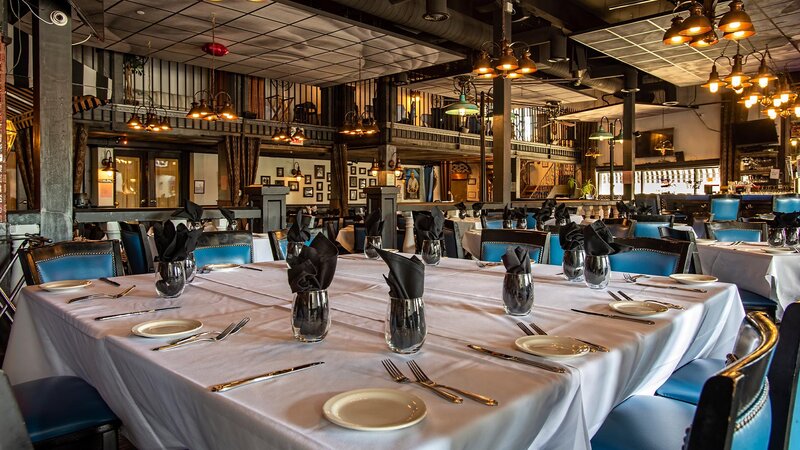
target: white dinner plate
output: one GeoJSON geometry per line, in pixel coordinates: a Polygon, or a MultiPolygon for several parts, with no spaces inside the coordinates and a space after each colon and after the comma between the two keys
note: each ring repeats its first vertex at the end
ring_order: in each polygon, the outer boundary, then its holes
{"type": "Polygon", "coordinates": [[[570,358],[588,353],[591,350],[589,346],[573,338],[547,335],[537,335],[535,336],[525,336],[518,338],[515,342],[516,347],[525,352],[533,355],[557,359],[561,359],[570,358]]]}
{"type": "Polygon", "coordinates": [[[142,323],[135,325],[132,329],[132,333],[138,336],[150,338],[164,338],[177,337],[191,333],[200,329],[203,325],[201,321],[190,319],[169,319],[167,320],[155,320],[142,323]]]}
{"type": "Polygon", "coordinates": [[[690,274],[674,274],[670,275],[670,278],[682,284],[693,285],[713,283],[718,281],[718,278],[710,275],[694,274],[690,274]]]}
{"type": "Polygon", "coordinates": [[[768,247],[770,248],[765,248],[761,250],[764,252],[770,254],[789,254],[794,252],[794,249],[785,247],[768,247]]]}
{"type": "Polygon", "coordinates": [[[697,240],[696,238],[696,243],[701,244],[710,244],[718,242],[717,240],[713,239],[698,238],[697,240]]]}
{"type": "Polygon", "coordinates": [[[90,286],[93,282],[89,280],[62,280],[60,281],[56,281],[44,283],[40,284],[39,287],[47,291],[63,291],[84,288],[90,286]]]}
{"type": "Polygon", "coordinates": [[[616,311],[625,315],[638,316],[649,316],[667,311],[669,308],[660,304],[644,301],[620,301],[609,303],[609,306],[616,311]]]}
{"type": "Polygon", "coordinates": [[[242,266],[238,264],[227,263],[223,264],[209,264],[204,267],[207,269],[213,271],[226,271],[235,269],[240,267],[242,266]]]}
{"type": "Polygon", "coordinates": [[[341,393],[329,399],[323,406],[323,413],[326,418],[337,425],[354,430],[367,431],[384,431],[402,429],[420,422],[426,416],[427,410],[425,403],[417,396],[400,390],[377,388],[366,388],[341,393]]]}

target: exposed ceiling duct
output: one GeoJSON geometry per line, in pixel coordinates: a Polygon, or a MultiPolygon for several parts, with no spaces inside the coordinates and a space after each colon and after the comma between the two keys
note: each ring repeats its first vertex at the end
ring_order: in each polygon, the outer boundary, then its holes
{"type": "Polygon", "coordinates": [[[428,21],[437,22],[444,21],[449,19],[450,15],[447,8],[447,0],[426,0],[426,7],[424,15],[423,13],[423,18],[428,21]]]}

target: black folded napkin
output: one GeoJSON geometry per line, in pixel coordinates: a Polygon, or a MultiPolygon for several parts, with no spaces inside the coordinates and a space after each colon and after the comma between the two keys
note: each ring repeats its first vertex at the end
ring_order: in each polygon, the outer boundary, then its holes
{"type": "Polygon", "coordinates": [[[533,211],[534,217],[536,221],[538,227],[544,226],[545,222],[546,222],[552,217],[553,211],[552,207],[546,202],[541,208],[534,208],[533,211]]]}
{"type": "Polygon", "coordinates": [[[652,205],[642,205],[640,206],[635,208],[636,215],[654,215],[654,211],[652,205]]]}
{"type": "Polygon", "coordinates": [[[184,208],[173,213],[172,217],[186,218],[189,221],[193,223],[197,223],[201,222],[202,217],[203,213],[203,208],[199,205],[192,202],[186,199],[185,203],[184,208]]]}
{"type": "Polygon", "coordinates": [[[337,247],[320,232],[314,239],[309,246],[303,246],[299,256],[288,261],[290,267],[288,271],[288,279],[292,293],[326,289],[330,286],[336,269],[338,254],[337,247]]]}
{"type": "Polygon", "coordinates": [[[527,220],[527,208],[525,207],[519,207],[514,209],[513,214],[513,218],[517,220],[527,220]]]}
{"type": "Polygon", "coordinates": [[[179,224],[176,228],[172,221],[166,221],[162,224],[158,223],[153,224],[154,240],[158,254],[158,260],[161,262],[172,262],[185,260],[189,254],[195,249],[198,239],[202,232],[202,229],[189,230],[184,224],[179,224]]]}
{"type": "Polygon", "coordinates": [[[482,210],[484,205],[482,202],[476,202],[471,205],[473,210],[474,211],[478,212],[482,210]]]}
{"type": "Polygon", "coordinates": [[[232,230],[234,228],[234,224],[236,221],[235,216],[233,211],[225,208],[219,208],[220,211],[223,216],[227,221],[228,224],[227,227],[228,230],[232,230]]]}
{"type": "Polygon", "coordinates": [[[561,203],[556,206],[554,212],[554,216],[556,220],[556,224],[560,226],[564,226],[571,221],[569,212],[568,212],[566,203],[561,203]]]}
{"type": "Polygon", "coordinates": [[[390,252],[380,249],[375,249],[388,266],[389,270],[389,275],[384,277],[390,289],[390,297],[400,299],[412,299],[421,298],[424,293],[424,275],[425,267],[422,261],[414,254],[411,258],[407,258],[399,254],[390,252]]]}
{"type": "Polygon", "coordinates": [[[415,227],[423,240],[438,240],[442,239],[444,220],[444,216],[440,209],[435,205],[431,210],[430,215],[424,214],[418,215],[415,222],[415,227]]]}
{"type": "Polygon", "coordinates": [[[573,222],[568,222],[567,224],[560,227],[559,232],[559,241],[560,245],[563,250],[577,250],[583,248],[584,244],[584,235],[580,225],[573,222]]]}
{"type": "Polygon", "coordinates": [[[287,234],[287,242],[299,242],[303,243],[307,242],[310,238],[310,232],[308,229],[307,225],[304,224],[303,218],[303,214],[302,210],[298,210],[296,217],[295,222],[290,228],[287,234]]]}
{"type": "Polygon", "coordinates": [[[518,246],[514,247],[508,247],[506,253],[501,257],[507,273],[514,274],[531,274],[531,263],[528,250],[518,246]]]}
{"type": "Polygon", "coordinates": [[[784,228],[797,227],[800,220],[800,212],[785,213],[779,212],[774,212],[774,219],[767,221],[770,228],[784,228]]]}
{"type": "Polygon", "coordinates": [[[635,206],[630,206],[623,201],[617,201],[616,206],[617,210],[620,217],[627,218],[630,214],[632,210],[635,212],[635,206]]]}
{"type": "Polygon", "coordinates": [[[590,225],[583,227],[584,243],[584,247],[587,255],[592,256],[600,256],[626,252],[631,250],[632,248],[628,246],[614,242],[613,236],[602,221],[598,220],[590,225]]]}
{"type": "Polygon", "coordinates": [[[377,208],[370,213],[365,220],[366,236],[378,236],[382,235],[383,225],[384,227],[384,221],[382,218],[382,212],[380,208],[377,208]]]}
{"type": "Polygon", "coordinates": [[[553,211],[556,207],[556,200],[551,198],[549,199],[547,199],[544,201],[542,206],[545,207],[549,208],[553,211]]]}
{"type": "Polygon", "coordinates": [[[460,211],[466,211],[467,208],[463,201],[453,205],[460,211]]]}
{"type": "Polygon", "coordinates": [[[504,208],[503,215],[503,219],[504,221],[511,220],[514,216],[514,209],[509,207],[511,206],[509,205],[505,205],[504,208]]]}

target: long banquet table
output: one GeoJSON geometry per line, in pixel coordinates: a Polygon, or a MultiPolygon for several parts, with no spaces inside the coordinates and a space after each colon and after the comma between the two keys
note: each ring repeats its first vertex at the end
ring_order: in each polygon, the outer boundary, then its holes
{"type": "MultiPolygon", "coordinates": [[[[655,326],[570,313],[571,307],[608,312],[606,291],[594,291],[556,275],[561,267],[535,265],[536,301],[532,314],[522,320],[535,322],[551,334],[572,336],[610,347],[610,353],[593,353],[566,361],[567,374],[558,374],[481,355],[467,348],[468,342],[537,360],[514,349],[513,341],[522,335],[511,317],[504,315],[499,298],[504,268],[478,269],[472,261],[444,259],[439,267],[426,267],[425,296],[429,335],[422,350],[414,356],[391,354],[383,339],[383,322],[389,293],[381,275],[387,272],[386,264],[352,255],[340,258],[330,293],[333,323],[328,337],[318,344],[300,344],[290,336],[291,297],[284,262],[260,263],[263,272],[238,270],[200,275],[178,300],[157,299],[151,274],[116,278],[123,286],[138,285],[131,295],[120,300],[96,300],[66,304],[75,292],[51,293],[34,286],[22,291],[4,367],[13,383],[58,374],[75,374],[91,382],[122,420],[133,443],[140,448],[383,448],[500,448],[589,449],[589,440],[613,407],[632,394],[652,393],[677,367],[697,357],[723,357],[731,348],[744,313],[735,286],[721,283],[710,286],[706,295],[625,284],[620,273],[613,273],[610,287],[685,305],[686,311],[671,310],[654,319],[655,326]],[[322,417],[322,403],[337,393],[365,387],[393,388],[412,392],[425,401],[429,416],[412,428],[389,432],[359,432],[338,427],[322,417]],[[203,321],[205,330],[218,330],[246,315],[253,319],[241,332],[221,342],[198,344],[166,352],[150,351],[164,341],[132,336],[132,325],[157,318],[194,318],[203,321]],[[410,376],[404,361],[416,359],[432,379],[497,398],[500,405],[492,408],[468,400],[456,406],[415,385],[393,383],[379,362],[390,357],[410,376]],[[326,362],[307,371],[221,393],[209,393],[209,385],[315,361],[326,362]],[[182,308],[161,313],[97,322],[94,316],[179,304],[182,308]]],[[[89,291],[116,292],[112,286],[97,282],[89,291]]]]}

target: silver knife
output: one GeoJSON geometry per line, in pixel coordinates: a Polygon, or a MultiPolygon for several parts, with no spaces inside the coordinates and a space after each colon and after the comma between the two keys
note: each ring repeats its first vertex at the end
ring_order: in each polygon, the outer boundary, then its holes
{"type": "Polygon", "coordinates": [[[110,279],[106,277],[100,277],[99,280],[107,283],[117,287],[121,286],[120,283],[117,282],[110,279]]]}
{"type": "Polygon", "coordinates": [[[285,369],[279,370],[230,382],[214,385],[209,388],[211,392],[224,392],[231,389],[262,381],[268,380],[279,376],[297,372],[319,365],[324,364],[324,361],[319,361],[285,369]]]}
{"type": "Polygon", "coordinates": [[[181,308],[180,306],[172,306],[170,307],[158,308],[147,310],[136,311],[132,312],[117,314],[96,317],[94,320],[99,321],[138,315],[156,312],[181,308]]]}
{"type": "Polygon", "coordinates": [[[707,290],[698,288],[689,288],[676,286],[664,285],[651,284],[643,283],[636,283],[636,285],[641,286],[659,288],[672,289],[686,291],[690,292],[707,293],[707,290]]]}
{"type": "Polygon", "coordinates": [[[502,359],[532,366],[542,369],[557,373],[564,373],[567,371],[563,368],[550,365],[527,359],[490,350],[473,344],[469,344],[468,347],[474,350],[502,359]]]}
{"type": "Polygon", "coordinates": [[[264,271],[260,268],[254,267],[243,265],[242,265],[239,267],[246,269],[257,271],[264,271]]]}
{"type": "Polygon", "coordinates": [[[594,312],[590,311],[580,310],[572,308],[571,310],[575,312],[592,315],[615,319],[620,320],[624,320],[639,323],[651,325],[655,325],[655,321],[645,319],[641,319],[630,317],[594,312]]]}

